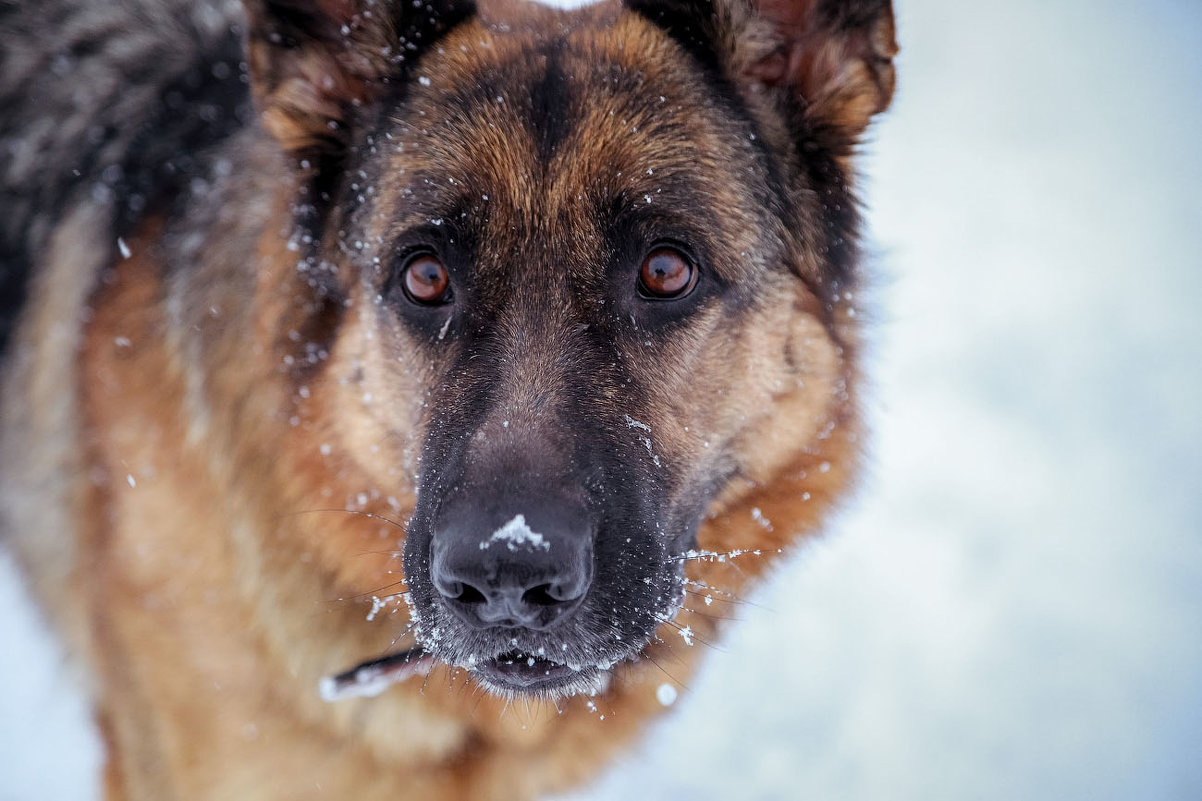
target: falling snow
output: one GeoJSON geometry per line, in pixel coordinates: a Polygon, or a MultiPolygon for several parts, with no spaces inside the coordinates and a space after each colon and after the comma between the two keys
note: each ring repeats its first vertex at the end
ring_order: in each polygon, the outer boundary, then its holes
{"type": "Polygon", "coordinates": [[[672,684],[664,683],[658,686],[656,692],[656,698],[661,705],[667,707],[675,703],[677,696],[677,690],[672,684]]]}
{"type": "MultiPolygon", "coordinates": [[[[605,801],[634,797],[755,798],[814,798],[1196,798],[1202,789],[1196,753],[1202,697],[1198,692],[1199,552],[1192,537],[1200,513],[1196,493],[1176,477],[1197,475],[1198,324],[1189,303],[1196,296],[1197,231],[1178,222],[1198,218],[1198,155],[1189,136],[1202,122],[1195,102],[1202,80],[1188,35],[1202,24],[1196,3],[1154,3],[1134,17],[1023,0],[1005,7],[915,0],[905,9],[903,88],[891,115],[873,133],[869,187],[890,323],[880,331],[879,450],[857,509],[846,514],[829,537],[752,600],[726,651],[714,653],[667,725],[583,798],[605,801]],[[1140,114],[1126,114],[1113,98],[1139,97],[1140,114]],[[1006,782],[986,783],[1001,759],[1006,763],[1006,782]],[[983,36],[947,37],[947,30],[985,31],[983,36]],[[1033,138],[1022,119],[1045,120],[1033,138]],[[1131,264],[1142,264],[1139,281],[1127,280],[1131,264]],[[1013,41],[1024,42],[1023,58],[1015,61],[1013,41]]],[[[4,640],[19,657],[2,663],[0,797],[17,799],[94,797],[99,758],[86,709],[70,703],[70,683],[4,557],[4,640]]],[[[327,355],[314,344],[302,358],[313,364],[327,355]]],[[[258,735],[250,722],[234,731],[258,735]]]]}

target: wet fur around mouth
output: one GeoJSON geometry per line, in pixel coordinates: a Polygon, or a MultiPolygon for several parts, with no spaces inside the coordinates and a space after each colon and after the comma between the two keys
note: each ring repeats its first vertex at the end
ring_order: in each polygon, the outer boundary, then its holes
{"type": "Polygon", "coordinates": [[[611,0],[569,12],[506,0],[373,0],[128,1],[50,0],[0,9],[0,130],[0,253],[6,267],[0,334],[8,330],[0,389],[0,531],[90,685],[106,753],[106,790],[112,799],[304,798],[319,784],[331,798],[530,800],[580,783],[635,740],[694,664],[775,558],[814,533],[853,483],[862,448],[856,149],[870,120],[892,97],[893,15],[888,0],[611,0]],[[521,515],[521,537],[493,539],[521,515]]]}

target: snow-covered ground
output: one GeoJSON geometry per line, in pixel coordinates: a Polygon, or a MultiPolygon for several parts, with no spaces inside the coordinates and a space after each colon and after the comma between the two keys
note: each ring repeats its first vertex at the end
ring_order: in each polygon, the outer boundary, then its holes
{"type": "MultiPolygon", "coordinates": [[[[896,0],[903,51],[897,105],[875,132],[867,188],[878,261],[874,465],[859,497],[823,541],[813,544],[765,587],[645,745],[578,800],[861,799],[1129,800],[1202,799],[1202,153],[1202,3],[1192,0],[963,3],[950,0],[896,0]]],[[[65,676],[19,590],[10,563],[0,559],[0,800],[89,799],[98,754],[80,703],[64,691],[65,676]]]]}

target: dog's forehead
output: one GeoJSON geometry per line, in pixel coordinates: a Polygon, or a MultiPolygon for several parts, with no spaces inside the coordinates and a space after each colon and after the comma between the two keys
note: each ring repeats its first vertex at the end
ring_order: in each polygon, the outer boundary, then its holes
{"type": "Polygon", "coordinates": [[[402,100],[388,118],[389,156],[380,181],[384,194],[398,199],[390,224],[398,230],[432,220],[468,218],[487,225],[490,239],[536,236],[569,244],[597,240],[608,216],[622,210],[664,226],[716,231],[725,226],[754,230],[756,209],[748,207],[747,182],[763,182],[763,172],[749,124],[717,103],[713,89],[670,37],[635,13],[603,6],[578,12],[534,12],[512,24],[476,19],[451,32],[418,66],[402,100]],[[732,184],[733,171],[744,173],[732,184]]]}

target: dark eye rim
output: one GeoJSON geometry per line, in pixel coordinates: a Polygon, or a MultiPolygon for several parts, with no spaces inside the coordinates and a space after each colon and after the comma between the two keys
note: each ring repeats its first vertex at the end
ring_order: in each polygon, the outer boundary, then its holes
{"type": "Polygon", "coordinates": [[[402,255],[399,260],[401,266],[397,272],[397,282],[402,293],[408,302],[420,308],[434,309],[446,306],[454,301],[454,290],[449,269],[444,261],[434,249],[422,247],[412,250],[402,255]],[[442,267],[447,276],[447,286],[445,291],[437,300],[427,301],[414,297],[408,288],[406,278],[409,270],[415,262],[423,258],[430,258],[438,262],[442,267]]]}
{"type": "Polygon", "coordinates": [[[640,299],[650,302],[667,302],[678,301],[693,294],[699,282],[701,270],[698,261],[689,248],[681,243],[674,240],[657,240],[646,249],[642,258],[639,263],[640,268],[636,276],[636,290],[640,299]],[[646,286],[642,278],[641,265],[656,251],[665,249],[675,251],[686,263],[691,269],[690,279],[687,285],[674,294],[666,295],[654,293],[646,286]]]}

